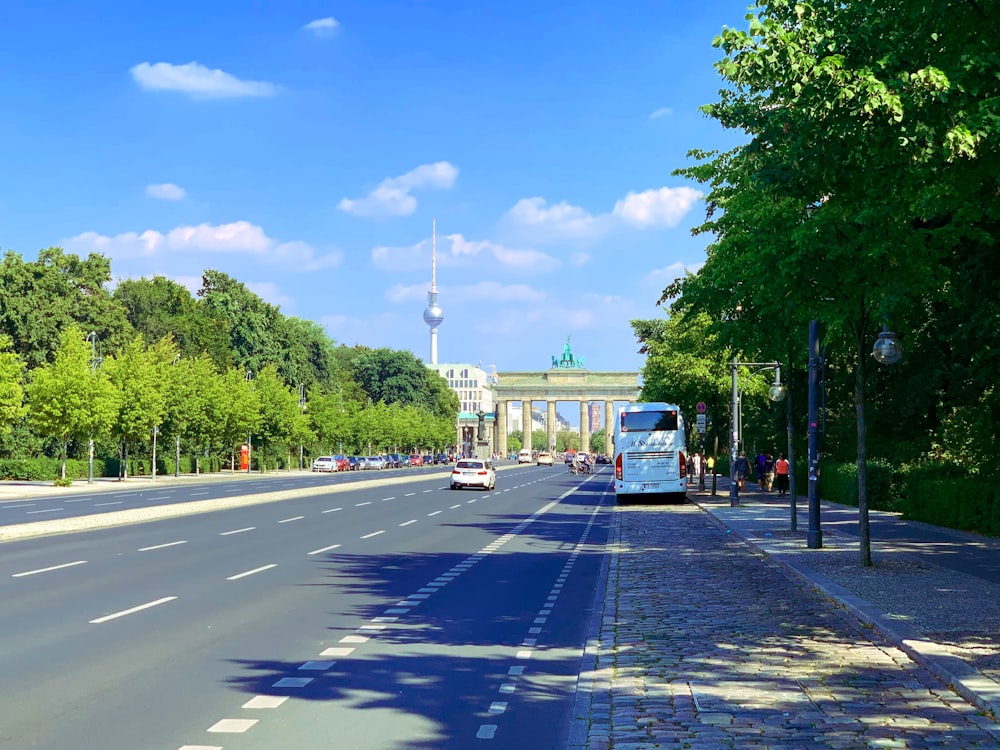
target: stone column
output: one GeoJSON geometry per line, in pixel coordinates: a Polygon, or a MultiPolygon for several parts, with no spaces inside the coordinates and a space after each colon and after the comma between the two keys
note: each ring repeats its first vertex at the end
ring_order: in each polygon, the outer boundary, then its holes
{"type": "Polygon", "coordinates": [[[556,417],[556,402],[549,399],[546,403],[546,443],[545,450],[552,450],[555,443],[556,429],[557,424],[556,417]]]}
{"type": "Polygon", "coordinates": [[[499,400],[496,404],[496,420],[497,450],[503,458],[508,455],[507,431],[507,400],[499,400]]]}
{"type": "Polygon", "coordinates": [[[589,452],[589,408],[589,402],[584,399],[580,401],[580,450],[584,452],[589,452]]]}
{"type": "Polygon", "coordinates": [[[616,415],[614,407],[614,402],[611,400],[606,400],[604,404],[604,429],[606,450],[606,454],[613,458],[614,456],[613,440],[616,415]]]}
{"type": "Polygon", "coordinates": [[[532,422],[532,400],[528,399],[522,399],[522,448],[532,449],[531,435],[533,423],[532,422]]]}

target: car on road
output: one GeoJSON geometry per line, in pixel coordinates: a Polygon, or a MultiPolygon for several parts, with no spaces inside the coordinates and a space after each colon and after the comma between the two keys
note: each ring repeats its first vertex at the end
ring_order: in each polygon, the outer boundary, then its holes
{"type": "Polygon", "coordinates": [[[527,463],[531,463],[533,459],[532,451],[526,448],[521,450],[518,454],[518,464],[527,463]]]}
{"type": "Polygon", "coordinates": [[[450,489],[454,490],[465,487],[477,487],[481,489],[490,490],[495,489],[496,475],[489,462],[481,459],[460,459],[455,465],[450,477],[450,489]]]}
{"type": "Polygon", "coordinates": [[[333,456],[319,456],[312,462],[311,469],[314,472],[335,472],[339,470],[338,464],[333,456]]]}
{"type": "Polygon", "coordinates": [[[607,455],[601,454],[596,457],[596,464],[609,465],[611,462],[610,458],[607,455]]]}
{"type": "Polygon", "coordinates": [[[546,451],[540,451],[536,457],[536,466],[553,466],[554,460],[552,454],[546,451]]]}

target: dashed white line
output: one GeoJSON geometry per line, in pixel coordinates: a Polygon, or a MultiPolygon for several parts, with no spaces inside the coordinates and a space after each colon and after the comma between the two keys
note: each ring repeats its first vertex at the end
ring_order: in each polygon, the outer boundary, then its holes
{"type": "Polygon", "coordinates": [[[12,574],[11,577],[18,578],[53,571],[85,564],[88,562],[84,560],[81,560],[44,568],[12,574]]]}
{"type": "Polygon", "coordinates": [[[233,581],[246,577],[277,567],[277,564],[270,564],[247,571],[226,578],[226,580],[233,581]]]}
{"type": "Polygon", "coordinates": [[[277,523],[282,524],[287,523],[299,520],[303,520],[306,516],[301,516],[292,517],[278,521],[280,522],[277,523]]]}
{"type": "Polygon", "coordinates": [[[219,733],[235,733],[242,734],[258,723],[258,719],[222,719],[207,730],[208,732],[219,733]]]}
{"type": "Polygon", "coordinates": [[[32,511],[26,511],[26,515],[55,512],[62,511],[64,508],[53,508],[49,509],[40,510],[32,511]]]}
{"type": "Polygon", "coordinates": [[[311,555],[319,554],[341,547],[341,544],[334,544],[329,546],[312,551],[306,554],[311,555]]]}
{"type": "Polygon", "coordinates": [[[247,527],[239,529],[225,532],[222,532],[218,535],[223,536],[237,534],[250,531],[255,530],[256,527],[247,527]]]}
{"type": "Polygon", "coordinates": [[[385,533],[385,530],[381,530],[359,537],[363,540],[371,538],[385,533]]]}
{"type": "Polygon", "coordinates": [[[340,507],[337,507],[322,511],[322,514],[324,514],[341,511],[344,508],[340,507]]]}
{"type": "Polygon", "coordinates": [[[149,551],[181,545],[188,542],[185,540],[181,540],[179,541],[171,542],[158,545],[140,548],[136,551],[142,552],[149,551]]]}
{"type": "Polygon", "coordinates": [[[95,502],[94,507],[108,506],[113,505],[123,504],[122,501],[116,501],[114,502],[96,503],[95,502]]]}
{"type": "Polygon", "coordinates": [[[480,726],[479,730],[477,731],[476,738],[481,739],[493,739],[497,729],[497,725],[484,724],[480,726]]]}
{"type": "Polygon", "coordinates": [[[404,497],[408,497],[413,496],[418,493],[412,492],[408,493],[406,493],[405,492],[404,497]]]}
{"type": "Polygon", "coordinates": [[[363,502],[355,504],[355,507],[361,507],[369,505],[373,504],[372,503],[371,501],[366,501],[368,502],[363,502]]]}
{"type": "MultiPolygon", "coordinates": [[[[3,505],[4,508],[17,508],[30,507],[34,507],[35,503],[24,503],[20,504],[3,505]]],[[[71,500],[66,502],[72,502],[71,500]]]]}
{"type": "Polygon", "coordinates": [[[163,604],[177,599],[178,597],[174,596],[166,597],[134,607],[91,620],[89,624],[100,624],[163,604]]]}
{"type": "Polygon", "coordinates": [[[382,498],[381,501],[383,502],[390,501],[396,499],[395,495],[390,497],[382,498]]]}
{"type": "Polygon", "coordinates": [[[489,713],[495,715],[503,714],[506,711],[508,704],[507,702],[492,702],[488,710],[489,713]]]}
{"type": "Polygon", "coordinates": [[[264,709],[277,708],[288,700],[288,696],[278,696],[258,695],[245,703],[242,707],[249,709],[264,709]]]}
{"type": "Polygon", "coordinates": [[[428,515],[428,517],[431,517],[439,514],[443,512],[443,511],[438,510],[440,511],[435,511],[426,515],[428,515]]]}
{"type": "Polygon", "coordinates": [[[450,509],[456,509],[461,507],[461,504],[457,504],[450,506],[450,509]]]}
{"type": "Polygon", "coordinates": [[[401,523],[400,522],[399,527],[404,527],[418,522],[415,518],[406,522],[401,523]]]}

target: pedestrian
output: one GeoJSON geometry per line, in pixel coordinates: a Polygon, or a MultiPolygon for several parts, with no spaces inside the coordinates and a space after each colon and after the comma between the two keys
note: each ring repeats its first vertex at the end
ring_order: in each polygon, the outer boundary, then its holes
{"type": "Polygon", "coordinates": [[[772,490],[774,482],[774,473],[775,463],[773,454],[767,454],[764,464],[764,488],[766,492],[770,492],[772,490]]]}
{"type": "Polygon", "coordinates": [[[775,463],[774,468],[777,484],[777,488],[779,496],[787,493],[789,489],[789,474],[790,466],[783,452],[775,463]]]}
{"type": "Polygon", "coordinates": [[[735,461],[734,468],[737,485],[739,491],[745,491],[747,478],[749,473],[749,462],[746,456],[745,452],[741,451],[735,461]]]}
{"type": "Polygon", "coordinates": [[[714,474],[715,462],[715,456],[709,455],[706,460],[706,464],[707,470],[709,474],[714,474]]]}
{"type": "Polygon", "coordinates": [[[758,485],[760,491],[764,491],[765,487],[765,465],[767,457],[765,453],[761,451],[754,460],[754,468],[758,485]]]}

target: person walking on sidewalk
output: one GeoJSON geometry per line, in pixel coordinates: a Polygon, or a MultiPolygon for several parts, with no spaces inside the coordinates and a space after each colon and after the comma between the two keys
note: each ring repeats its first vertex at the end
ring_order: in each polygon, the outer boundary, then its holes
{"type": "Polygon", "coordinates": [[[764,490],[768,492],[772,491],[774,484],[774,478],[775,462],[773,454],[767,453],[764,465],[764,490]]]}
{"type": "Polygon", "coordinates": [[[738,490],[741,492],[746,490],[746,482],[749,472],[749,462],[746,456],[745,452],[741,451],[735,460],[734,467],[738,490]]]}
{"type": "Polygon", "coordinates": [[[777,484],[778,496],[787,494],[789,487],[789,463],[782,452],[774,465],[774,471],[777,484]]]}
{"type": "Polygon", "coordinates": [[[765,468],[767,456],[762,450],[754,459],[754,467],[759,490],[764,492],[765,488],[765,468]]]}

